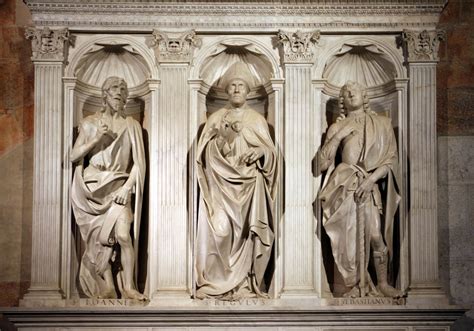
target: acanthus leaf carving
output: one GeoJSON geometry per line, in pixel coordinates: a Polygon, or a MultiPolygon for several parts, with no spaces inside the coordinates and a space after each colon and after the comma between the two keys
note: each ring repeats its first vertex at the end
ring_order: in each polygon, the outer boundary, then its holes
{"type": "Polygon", "coordinates": [[[446,38],[446,32],[443,30],[438,30],[426,31],[428,30],[418,31],[404,30],[402,37],[404,44],[406,50],[408,55],[408,61],[438,61],[438,53],[440,41],[445,40],[446,38]]]}
{"type": "Polygon", "coordinates": [[[58,29],[50,29],[49,27],[37,28],[28,27],[25,32],[25,38],[32,40],[32,60],[45,60],[64,61],[67,57],[67,49],[69,45],[74,43],[74,39],[70,34],[68,28],[58,29]]]}
{"type": "Polygon", "coordinates": [[[283,44],[284,62],[289,63],[307,63],[314,62],[316,57],[315,50],[315,45],[319,42],[320,36],[320,31],[318,30],[310,32],[303,32],[299,30],[295,32],[287,32],[279,29],[278,36],[279,40],[279,44],[283,44]]]}
{"type": "Polygon", "coordinates": [[[200,48],[202,43],[201,38],[197,37],[194,29],[180,34],[163,32],[155,29],[153,32],[153,37],[149,46],[155,49],[158,62],[191,62],[192,60],[193,52],[195,48],[200,48]]]}

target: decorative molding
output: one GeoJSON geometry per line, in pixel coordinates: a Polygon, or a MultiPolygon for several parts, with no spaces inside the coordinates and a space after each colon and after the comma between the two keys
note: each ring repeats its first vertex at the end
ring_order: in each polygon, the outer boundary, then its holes
{"type": "Polygon", "coordinates": [[[194,48],[200,48],[202,41],[199,37],[197,37],[194,30],[187,31],[183,33],[175,33],[159,31],[155,29],[153,32],[153,39],[151,40],[150,47],[154,48],[158,62],[164,63],[168,62],[175,63],[191,63],[194,48]]]}
{"type": "Polygon", "coordinates": [[[375,15],[399,15],[439,14],[445,6],[445,0],[434,0],[423,3],[419,1],[409,1],[403,0],[387,2],[382,2],[378,0],[364,0],[345,2],[337,1],[325,1],[325,3],[309,4],[303,1],[299,4],[292,1],[275,3],[271,1],[259,1],[254,3],[246,1],[220,2],[218,1],[206,4],[205,1],[198,4],[176,1],[171,3],[132,1],[122,1],[113,3],[97,0],[84,3],[75,1],[59,3],[46,0],[28,0],[25,1],[34,14],[53,11],[64,13],[80,13],[85,14],[99,11],[107,13],[140,14],[146,12],[157,12],[166,15],[195,15],[218,16],[222,15],[255,16],[267,15],[273,13],[302,16],[323,15],[344,17],[348,15],[354,16],[375,15]]]}
{"type": "Polygon", "coordinates": [[[312,29],[322,28],[339,29],[363,28],[368,29],[394,29],[399,31],[405,27],[434,29],[438,21],[438,17],[445,5],[445,0],[433,0],[424,2],[405,0],[391,1],[365,0],[353,1],[327,1],[315,3],[284,1],[273,2],[269,1],[250,2],[246,1],[226,2],[222,1],[194,3],[190,1],[157,2],[139,1],[122,1],[112,3],[98,0],[85,2],[71,1],[58,2],[47,0],[25,0],[32,14],[34,24],[44,26],[86,27],[90,29],[115,30],[119,28],[127,29],[179,28],[183,26],[196,29],[256,29],[260,32],[267,30],[275,30],[279,28],[312,29]],[[376,18],[387,16],[392,19],[380,21],[376,18]],[[345,18],[352,17],[350,21],[345,18]]]}
{"type": "Polygon", "coordinates": [[[402,36],[406,52],[407,52],[409,62],[439,61],[438,54],[439,44],[441,40],[446,40],[446,32],[443,30],[437,30],[429,31],[425,30],[421,31],[416,31],[404,30],[402,36]]]}
{"type": "Polygon", "coordinates": [[[320,36],[320,31],[304,32],[299,30],[295,32],[286,32],[282,30],[279,30],[278,35],[279,40],[279,44],[283,44],[284,62],[287,63],[311,63],[315,61],[315,57],[314,46],[319,42],[320,36]]]}
{"type": "MultiPolygon", "coordinates": [[[[171,311],[167,309],[127,308],[113,309],[69,308],[31,309],[3,308],[1,312],[7,320],[19,329],[25,329],[32,330],[38,328],[59,330],[59,325],[70,330],[89,330],[97,328],[109,328],[117,330],[149,330],[153,328],[198,330],[202,328],[215,330],[227,328],[241,329],[246,328],[281,329],[299,329],[318,330],[336,327],[340,330],[349,328],[371,330],[375,327],[379,330],[447,330],[459,318],[464,314],[466,310],[451,306],[427,309],[398,306],[361,308],[334,306],[330,308],[316,309],[307,309],[281,308],[250,305],[243,309],[238,307],[236,302],[219,301],[218,310],[177,308],[171,311]]],[[[244,305],[250,300],[242,300],[244,305]]]]}
{"type": "Polygon", "coordinates": [[[32,40],[32,61],[43,60],[64,61],[67,57],[67,51],[68,43],[73,43],[73,38],[71,37],[67,28],[59,29],[50,29],[49,27],[39,28],[34,28],[28,27],[25,32],[25,38],[32,40]]]}

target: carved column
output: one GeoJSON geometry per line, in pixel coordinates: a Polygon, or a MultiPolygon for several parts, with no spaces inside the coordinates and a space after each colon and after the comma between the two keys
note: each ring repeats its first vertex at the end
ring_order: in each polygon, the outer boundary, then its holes
{"type": "Polygon", "coordinates": [[[314,155],[314,134],[313,119],[315,111],[312,87],[312,69],[315,59],[315,44],[319,39],[319,31],[302,33],[302,32],[291,33],[280,31],[278,36],[283,47],[285,78],[285,143],[284,158],[285,162],[284,209],[283,234],[283,283],[282,296],[317,295],[317,288],[315,271],[316,227],[313,211],[314,189],[312,180],[313,176],[311,166],[314,155]]]}
{"type": "Polygon", "coordinates": [[[409,88],[409,183],[410,190],[409,213],[410,243],[410,295],[442,295],[439,278],[438,267],[438,238],[437,203],[437,156],[436,113],[436,67],[438,59],[438,48],[440,40],[444,38],[444,31],[403,31],[403,38],[408,65],[410,81],[409,88]]]}
{"type": "Polygon", "coordinates": [[[155,237],[150,248],[156,260],[152,264],[157,266],[149,272],[156,276],[151,278],[150,291],[151,298],[170,297],[189,297],[191,290],[189,286],[189,272],[188,261],[191,260],[188,236],[190,229],[187,216],[187,185],[188,171],[187,167],[188,147],[188,98],[183,96],[188,89],[188,74],[194,48],[199,45],[199,40],[193,31],[178,34],[174,33],[166,33],[155,30],[153,34],[154,39],[153,43],[159,67],[159,73],[161,82],[158,105],[154,112],[156,126],[152,130],[157,133],[156,137],[157,155],[157,168],[161,176],[149,185],[156,185],[156,194],[153,198],[156,210],[156,219],[152,220],[155,230],[149,235],[155,237]]]}
{"type": "Polygon", "coordinates": [[[26,38],[31,39],[35,72],[34,104],[35,108],[34,131],[34,161],[33,194],[32,245],[31,280],[31,286],[22,303],[27,305],[29,300],[61,299],[66,291],[61,285],[61,228],[70,224],[62,224],[62,162],[63,92],[62,79],[69,41],[69,33],[67,29],[54,30],[47,28],[27,28],[26,33],[26,38]]]}

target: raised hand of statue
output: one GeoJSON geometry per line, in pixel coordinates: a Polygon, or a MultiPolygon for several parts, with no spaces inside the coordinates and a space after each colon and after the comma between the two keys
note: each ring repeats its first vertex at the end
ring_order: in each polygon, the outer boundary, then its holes
{"type": "Polygon", "coordinates": [[[375,184],[375,181],[369,176],[364,179],[355,192],[355,201],[358,203],[365,202],[370,195],[375,184]]]}
{"type": "Polygon", "coordinates": [[[123,186],[117,190],[114,194],[113,198],[114,202],[118,204],[123,205],[127,204],[130,196],[130,189],[129,189],[125,186],[123,186]]]}
{"type": "Polygon", "coordinates": [[[95,136],[94,139],[97,142],[101,140],[108,132],[109,131],[108,126],[100,121],[99,120],[99,124],[97,127],[97,131],[95,136]]]}
{"type": "Polygon", "coordinates": [[[263,148],[259,147],[254,147],[256,148],[249,148],[245,153],[241,155],[241,162],[248,163],[246,164],[251,164],[255,162],[259,159],[264,155],[264,151],[263,148]]]}

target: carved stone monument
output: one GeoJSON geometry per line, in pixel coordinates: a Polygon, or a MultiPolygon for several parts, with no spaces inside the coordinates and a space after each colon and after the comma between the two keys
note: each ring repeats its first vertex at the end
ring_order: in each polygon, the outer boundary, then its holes
{"type": "Polygon", "coordinates": [[[250,73],[244,63],[238,62],[229,68],[222,78],[224,87],[229,97],[229,104],[211,115],[207,121],[198,144],[197,158],[198,176],[201,193],[197,228],[196,265],[197,298],[215,297],[224,300],[234,300],[251,296],[267,297],[268,285],[265,275],[271,256],[274,239],[274,227],[273,208],[276,192],[278,176],[278,160],[276,150],[264,117],[248,106],[246,100],[252,81],[250,73]]]}
{"type": "Polygon", "coordinates": [[[138,254],[138,239],[140,226],[142,198],[146,164],[141,127],[137,121],[124,115],[124,108],[127,101],[128,91],[126,81],[117,77],[108,77],[102,85],[103,109],[95,114],[85,118],[80,125],[79,134],[71,153],[71,161],[77,164],[74,173],[71,198],[75,218],[86,246],[81,262],[79,278],[82,290],[88,297],[103,298],[116,298],[118,289],[122,298],[143,300],[147,298],[136,290],[135,279],[135,265],[138,254]],[[133,224],[134,237],[133,243],[129,232],[133,224]],[[117,271],[112,268],[114,261],[118,263],[117,271]],[[132,202],[132,192],[135,198],[132,202]],[[119,285],[117,290],[114,284],[119,285]]]}
{"type": "Polygon", "coordinates": [[[6,314],[20,329],[40,327],[86,329],[110,327],[126,330],[148,328],[310,327],[321,331],[357,328],[383,330],[445,330],[464,311],[451,305],[441,287],[438,269],[438,239],[436,177],[436,66],[439,43],[444,34],[436,28],[445,0],[413,1],[403,0],[249,1],[245,0],[206,2],[180,1],[24,0],[32,14],[33,27],[27,29],[26,37],[31,39],[35,72],[35,126],[31,284],[20,305],[29,307],[64,307],[63,311],[46,308],[38,316],[23,308],[6,314]],[[351,84],[340,90],[347,80],[360,82],[365,88],[351,84]],[[127,81],[112,79],[102,88],[103,82],[112,75],[127,81]],[[340,117],[339,99],[346,114],[340,117]],[[320,165],[314,158],[320,150],[320,165]],[[103,308],[91,313],[90,306],[103,308]]]}

